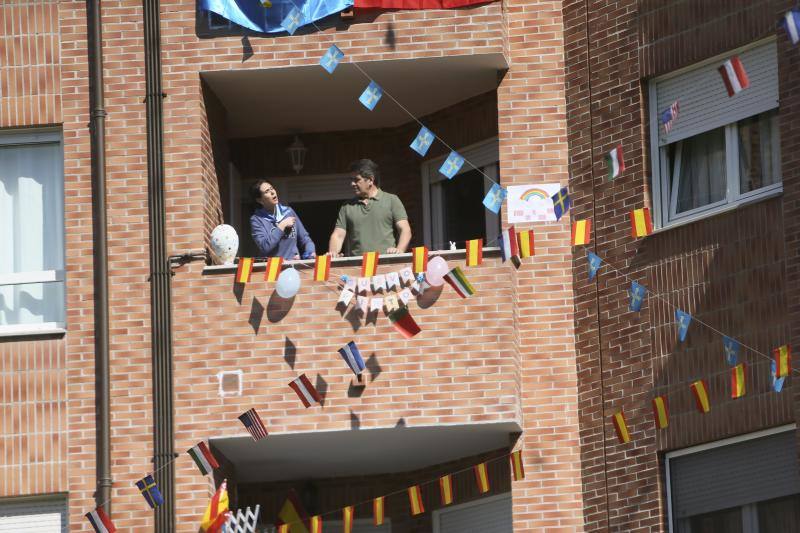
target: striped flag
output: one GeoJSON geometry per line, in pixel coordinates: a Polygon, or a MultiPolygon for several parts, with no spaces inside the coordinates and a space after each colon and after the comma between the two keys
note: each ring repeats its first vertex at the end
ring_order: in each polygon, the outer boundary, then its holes
{"type": "Polygon", "coordinates": [[[518,233],[519,255],[520,258],[527,258],[535,255],[534,240],[534,235],[532,230],[523,230],[518,233]]]}
{"type": "Polygon", "coordinates": [[[591,239],[591,220],[577,220],[573,223],[572,234],[572,246],[586,245],[590,243],[591,239]]]}
{"type": "Polygon", "coordinates": [[[620,411],[612,415],[612,421],[617,435],[620,443],[624,444],[630,442],[630,437],[624,415],[623,411],[620,411]]]}
{"type": "Polygon", "coordinates": [[[219,468],[219,464],[203,440],[187,451],[187,453],[191,456],[203,475],[207,475],[213,471],[213,469],[219,468]]]}
{"type": "Polygon", "coordinates": [[[482,264],[482,255],[483,239],[474,239],[466,242],[466,266],[477,266],[482,264]]]}
{"type": "Polygon", "coordinates": [[[293,389],[306,408],[310,407],[312,403],[321,403],[321,398],[318,392],[311,382],[305,374],[301,374],[299,377],[290,382],[289,386],[293,389]]]}
{"type": "Polygon", "coordinates": [[[365,364],[359,349],[354,341],[351,341],[347,344],[338,350],[340,354],[344,359],[350,368],[356,375],[360,375],[365,368],[365,364]]]}
{"type": "Polygon", "coordinates": [[[413,337],[421,331],[420,327],[417,324],[406,307],[403,307],[391,312],[388,316],[395,329],[408,339],[413,337]]]}
{"type": "Polygon", "coordinates": [[[787,344],[773,350],[774,358],[776,365],[776,377],[779,378],[787,376],[790,374],[791,366],[791,350],[790,345],[787,344]]]}
{"type": "Polygon", "coordinates": [[[607,175],[609,181],[614,179],[620,175],[625,169],[622,144],[619,144],[605,156],[606,162],[608,170],[607,175]]]}
{"type": "Polygon", "coordinates": [[[273,282],[277,281],[278,277],[281,272],[283,259],[282,257],[270,257],[267,261],[265,273],[265,281],[269,282],[273,282]]]}
{"type": "Polygon", "coordinates": [[[253,263],[253,258],[240,258],[238,263],[236,275],[235,279],[236,283],[245,284],[249,282],[252,271],[253,263]]]}
{"type": "Polygon", "coordinates": [[[163,498],[152,475],[148,474],[143,478],[135,483],[137,487],[151,508],[155,508],[163,503],[163,498]]]}
{"type": "Polygon", "coordinates": [[[297,531],[303,531],[307,532],[306,524],[308,524],[308,516],[300,501],[295,491],[290,489],[284,502],[278,514],[278,519],[277,524],[279,527],[286,526],[285,532],[289,533],[291,528],[297,531]]]}
{"type": "Polygon", "coordinates": [[[507,228],[501,233],[500,237],[501,247],[500,245],[502,260],[504,262],[515,257],[519,257],[518,243],[514,226],[512,225],[507,228]]]}
{"type": "Polygon", "coordinates": [[[315,260],[315,265],[313,275],[313,280],[318,282],[323,281],[327,281],[329,277],[331,256],[327,255],[318,255],[315,260]]]}
{"type": "Polygon", "coordinates": [[[376,274],[379,261],[379,252],[367,252],[363,254],[361,277],[370,277],[376,274]]]}
{"type": "Polygon", "coordinates": [[[113,523],[104,511],[102,507],[99,507],[85,515],[88,520],[93,527],[96,533],[115,533],[116,529],[113,523]]]}
{"type": "Polygon", "coordinates": [[[353,528],[354,512],[354,506],[347,506],[342,509],[342,513],[343,533],[352,533],[353,528]]]}
{"type": "Polygon", "coordinates": [[[746,393],[746,387],[745,364],[741,363],[731,369],[731,398],[735,399],[743,397],[746,393]]]}
{"type": "Polygon", "coordinates": [[[413,272],[416,274],[421,273],[425,273],[427,268],[428,258],[428,250],[426,246],[422,246],[412,248],[412,258],[413,272]]]}
{"type": "Polygon", "coordinates": [[[419,485],[415,485],[408,488],[408,493],[410,505],[411,512],[412,516],[416,516],[425,512],[420,489],[419,485]]]}
{"type": "Polygon", "coordinates": [[[278,533],[290,533],[290,526],[287,524],[280,524],[282,525],[278,525],[277,532],[278,533]]]}
{"type": "Polygon", "coordinates": [[[217,533],[221,532],[223,527],[228,520],[229,516],[229,500],[227,490],[227,483],[224,479],[222,483],[213,496],[203,516],[201,524],[201,529],[206,533],[217,533]]]}
{"type": "Polygon", "coordinates": [[[677,119],[679,112],[679,102],[675,101],[671,106],[661,113],[661,120],[664,127],[665,132],[668,133],[670,132],[673,122],[677,119]]]}
{"type": "Polygon", "coordinates": [[[668,427],[669,421],[669,416],[667,400],[666,396],[656,396],[652,401],[655,424],[657,429],[664,429],[668,427]]]}
{"type": "Polygon", "coordinates": [[[630,212],[630,216],[632,231],[632,235],[634,238],[643,237],[651,234],[653,230],[652,227],[652,223],[649,208],[643,208],[641,209],[637,209],[630,212]]]}
{"type": "Polygon", "coordinates": [[[448,474],[443,476],[439,478],[439,482],[442,506],[450,505],[453,501],[452,475],[448,474]]]}
{"type": "Polygon", "coordinates": [[[707,388],[706,384],[704,380],[698,380],[689,385],[695,398],[697,409],[704,414],[710,411],[710,406],[707,388]]]}
{"type": "Polygon", "coordinates": [[[322,521],[322,517],[318,515],[310,517],[310,526],[309,533],[322,533],[323,527],[322,521]]]}
{"type": "Polygon", "coordinates": [[[512,476],[514,481],[518,481],[525,478],[524,467],[522,457],[522,450],[517,450],[510,455],[511,469],[512,476]]]}
{"type": "Polygon", "coordinates": [[[462,298],[466,298],[472,295],[476,292],[474,288],[467,279],[460,267],[455,267],[443,277],[456,291],[462,298]]]}
{"type": "Polygon", "coordinates": [[[384,524],[385,515],[384,504],[384,496],[380,496],[373,500],[373,522],[375,526],[379,526],[384,524]]]}
{"type": "Polygon", "coordinates": [[[800,40],[800,10],[796,9],[792,9],[784,14],[782,24],[786,30],[789,37],[793,45],[797,45],[800,40]]]}
{"type": "Polygon", "coordinates": [[[721,75],[729,97],[733,97],[743,90],[749,87],[749,79],[742,63],[738,56],[735,56],[725,61],[718,69],[721,75]]]}
{"type": "Polygon", "coordinates": [[[238,417],[245,427],[250,433],[254,440],[258,441],[264,438],[268,435],[266,428],[261,419],[254,408],[252,408],[238,417]]]}
{"type": "Polygon", "coordinates": [[[488,474],[486,465],[485,461],[473,467],[474,471],[479,492],[483,494],[489,491],[490,489],[488,474]]]}

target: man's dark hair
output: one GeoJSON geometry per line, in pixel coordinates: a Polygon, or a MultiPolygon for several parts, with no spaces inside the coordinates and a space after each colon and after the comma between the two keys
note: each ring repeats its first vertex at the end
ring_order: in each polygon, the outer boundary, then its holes
{"type": "Polygon", "coordinates": [[[251,189],[251,199],[253,200],[257,207],[261,207],[259,201],[262,195],[260,189],[261,185],[265,183],[271,183],[267,180],[263,179],[259,179],[252,185],[251,189]]]}
{"type": "Polygon", "coordinates": [[[380,180],[380,174],[378,165],[373,161],[369,159],[360,159],[350,164],[350,172],[359,175],[364,178],[368,179],[372,179],[376,187],[379,186],[380,180]]]}

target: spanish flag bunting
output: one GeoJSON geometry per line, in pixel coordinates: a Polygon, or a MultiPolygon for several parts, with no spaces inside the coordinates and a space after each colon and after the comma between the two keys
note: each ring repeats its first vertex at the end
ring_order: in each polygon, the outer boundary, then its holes
{"type": "Polygon", "coordinates": [[[287,524],[280,524],[277,529],[277,533],[290,533],[289,525],[287,524]]]}
{"type": "Polygon", "coordinates": [[[236,277],[236,283],[245,284],[249,282],[252,271],[253,263],[253,258],[240,258],[237,268],[236,277]]]}
{"type": "Polygon", "coordinates": [[[269,282],[273,282],[277,281],[278,277],[281,272],[283,259],[282,257],[270,257],[267,261],[265,275],[265,281],[269,282]]]}
{"type": "Polygon", "coordinates": [[[201,530],[206,533],[216,533],[221,532],[223,527],[229,518],[229,500],[227,490],[227,483],[224,479],[222,483],[218,488],[208,505],[201,522],[201,530]]]}
{"type": "Polygon", "coordinates": [[[384,512],[384,496],[381,496],[374,499],[373,504],[373,522],[375,526],[379,526],[384,524],[385,513],[384,512]]]}
{"type": "Polygon", "coordinates": [[[410,505],[411,512],[412,516],[416,516],[425,512],[420,489],[419,485],[415,485],[408,488],[408,493],[410,505]]]}
{"type": "Polygon", "coordinates": [[[479,464],[474,466],[474,471],[478,488],[480,493],[483,494],[489,491],[490,489],[488,474],[486,464],[485,462],[479,464]]]}
{"type": "Polygon", "coordinates": [[[424,273],[426,272],[428,260],[428,250],[426,246],[422,246],[412,248],[412,257],[413,271],[415,274],[424,273]]]}
{"type": "Polygon", "coordinates": [[[791,350],[790,345],[787,344],[773,350],[776,367],[776,377],[779,378],[789,375],[791,370],[791,350]]]}
{"type": "Polygon", "coordinates": [[[655,424],[657,429],[664,429],[668,427],[669,421],[669,416],[667,400],[666,396],[656,396],[652,401],[655,424]]]}
{"type": "Polygon", "coordinates": [[[746,394],[746,388],[745,365],[743,362],[731,369],[731,398],[736,399],[742,397],[746,394]]]}
{"type": "Polygon", "coordinates": [[[379,261],[379,252],[367,252],[363,254],[362,270],[361,275],[363,277],[370,277],[376,274],[379,261]]]}
{"type": "Polygon", "coordinates": [[[318,516],[312,516],[309,521],[310,525],[310,530],[309,528],[310,533],[322,533],[323,527],[322,520],[322,516],[316,515],[318,516]]]}
{"type": "Polygon", "coordinates": [[[704,414],[710,411],[710,406],[707,388],[706,384],[704,380],[698,380],[689,385],[696,400],[696,405],[699,411],[704,414]]]}
{"type": "Polygon", "coordinates": [[[624,416],[624,412],[620,411],[612,415],[612,421],[620,443],[624,444],[630,442],[630,437],[624,416]]]}
{"type": "Polygon", "coordinates": [[[439,478],[439,482],[441,497],[441,501],[443,506],[450,505],[453,501],[452,476],[448,474],[439,478]]]}
{"type": "Polygon", "coordinates": [[[572,246],[586,245],[590,243],[591,239],[591,220],[577,220],[573,223],[572,234],[572,246]]]}
{"type": "Polygon", "coordinates": [[[649,207],[631,211],[630,215],[632,230],[632,235],[634,238],[643,237],[651,234],[653,230],[649,207]]]}
{"type": "Polygon", "coordinates": [[[343,524],[343,529],[344,533],[352,533],[353,526],[354,512],[354,506],[347,506],[343,508],[343,516],[342,520],[343,524]]]}
{"type": "Polygon", "coordinates": [[[313,281],[327,281],[329,277],[330,268],[330,264],[331,256],[327,255],[321,255],[316,257],[314,270],[313,275],[313,281]]]}
{"type": "Polygon", "coordinates": [[[522,453],[522,450],[517,450],[511,454],[510,458],[511,462],[511,470],[514,481],[518,481],[525,478],[524,469],[521,453],[522,453]]]}
{"type": "Polygon", "coordinates": [[[293,533],[307,533],[308,531],[305,524],[308,524],[308,517],[297,495],[294,490],[290,490],[285,501],[278,514],[278,520],[277,524],[280,526],[285,525],[286,527],[285,531],[293,533]]]}
{"type": "Polygon", "coordinates": [[[482,255],[483,239],[474,239],[472,240],[466,241],[466,266],[477,266],[482,264],[482,255]]]}
{"type": "Polygon", "coordinates": [[[533,256],[535,252],[534,247],[534,235],[532,230],[524,230],[517,233],[519,248],[519,258],[525,258],[533,256]]]}

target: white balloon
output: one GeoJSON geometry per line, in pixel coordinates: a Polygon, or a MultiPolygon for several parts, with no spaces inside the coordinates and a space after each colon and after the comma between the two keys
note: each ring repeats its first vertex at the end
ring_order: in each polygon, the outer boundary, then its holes
{"type": "Polygon", "coordinates": [[[229,265],[234,264],[239,244],[239,238],[234,228],[229,225],[223,224],[215,227],[211,234],[210,245],[212,258],[216,264],[222,264],[229,265]]]}
{"type": "Polygon", "coordinates": [[[301,282],[299,274],[295,268],[287,268],[278,277],[275,289],[278,295],[283,298],[288,299],[294,297],[299,290],[301,282]]]}

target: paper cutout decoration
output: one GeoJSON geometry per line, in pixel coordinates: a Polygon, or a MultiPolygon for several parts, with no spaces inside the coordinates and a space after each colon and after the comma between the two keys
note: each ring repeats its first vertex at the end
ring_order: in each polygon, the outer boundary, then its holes
{"type": "Polygon", "coordinates": [[[290,526],[296,528],[300,525],[303,525],[303,530],[308,522],[308,516],[299,498],[294,490],[289,490],[287,497],[278,514],[278,520],[276,525],[281,526],[286,525],[286,531],[289,532],[290,526]]]}
{"type": "Polygon", "coordinates": [[[363,254],[362,265],[362,269],[361,276],[366,277],[371,277],[376,274],[379,262],[379,252],[367,252],[363,254]]]}
{"type": "Polygon", "coordinates": [[[371,81],[359,98],[359,100],[365,107],[371,111],[373,110],[382,97],[383,91],[381,87],[375,82],[371,81]]]}
{"type": "Polygon", "coordinates": [[[425,512],[421,495],[420,487],[417,485],[408,488],[408,493],[411,512],[412,516],[416,516],[425,512]]]}
{"type": "Polygon", "coordinates": [[[404,284],[412,283],[415,278],[410,267],[405,267],[399,271],[399,276],[404,284]]]}
{"type": "Polygon", "coordinates": [[[665,133],[669,133],[671,129],[673,122],[677,119],[679,112],[679,101],[675,101],[671,106],[661,113],[661,121],[664,127],[665,133]]]}
{"type": "Polygon", "coordinates": [[[652,227],[652,222],[649,208],[643,208],[641,209],[637,209],[630,212],[630,216],[632,231],[632,236],[635,238],[647,236],[651,234],[653,230],[652,227]]]}
{"type": "Polygon", "coordinates": [[[692,316],[690,314],[679,309],[675,310],[675,318],[677,322],[678,331],[679,339],[681,342],[685,341],[686,335],[688,331],[689,326],[692,320],[692,316]]]}
{"type": "Polygon", "coordinates": [[[245,284],[249,282],[251,276],[253,264],[253,258],[240,258],[238,263],[237,270],[235,278],[236,283],[245,284]]]}
{"type": "Polygon", "coordinates": [[[552,196],[554,213],[557,221],[565,214],[567,213],[571,205],[571,200],[568,193],[568,189],[565,187],[559,190],[556,194],[552,196]]]}
{"type": "Polygon", "coordinates": [[[435,138],[434,134],[430,130],[423,126],[422,126],[417,135],[411,144],[410,147],[421,156],[425,156],[435,138]]]}
{"type": "Polygon", "coordinates": [[[793,45],[797,45],[800,40],[800,10],[792,9],[784,14],[781,24],[785,29],[793,45]]]}
{"type": "Polygon", "coordinates": [[[498,184],[494,183],[486,195],[483,200],[483,205],[493,213],[498,214],[502,206],[503,201],[507,198],[507,190],[503,188],[498,184]]]}
{"type": "Polygon", "coordinates": [[[400,282],[399,276],[397,272],[391,272],[386,275],[386,286],[388,290],[396,289],[401,287],[400,282]]]}
{"type": "Polygon", "coordinates": [[[790,345],[787,344],[773,350],[774,359],[776,364],[776,374],[778,378],[788,376],[791,370],[791,350],[790,345]]]}
{"type": "Polygon", "coordinates": [[[749,87],[749,79],[742,63],[738,56],[735,56],[725,61],[718,69],[721,75],[729,97],[733,97],[743,90],[749,87]]]}
{"type": "Polygon", "coordinates": [[[341,292],[337,303],[341,303],[346,307],[348,307],[354,296],[354,293],[348,289],[344,288],[341,292]]]}
{"type": "Polygon", "coordinates": [[[371,278],[367,277],[358,278],[357,286],[358,284],[358,294],[365,294],[369,292],[370,288],[370,282],[371,278]]]}
{"type": "Polygon", "coordinates": [[[381,292],[386,290],[386,279],[384,275],[376,275],[371,278],[372,283],[372,287],[373,293],[381,292]]]}
{"type": "Polygon", "coordinates": [[[383,307],[383,298],[381,297],[375,297],[370,300],[370,312],[379,312],[383,307]]]}
{"type": "Polygon", "coordinates": [[[413,337],[421,331],[419,327],[412,317],[406,306],[401,308],[389,314],[389,318],[395,329],[408,339],[413,337]]]}
{"type": "Polygon", "coordinates": [[[425,273],[427,268],[428,260],[428,250],[426,246],[422,246],[412,248],[412,260],[413,272],[416,274],[421,273],[425,273]]]}
{"type": "Polygon", "coordinates": [[[354,341],[351,341],[339,350],[338,351],[355,375],[361,374],[365,368],[365,364],[359,349],[354,341]]]}
{"type": "Polygon", "coordinates": [[[534,238],[534,234],[532,230],[523,230],[517,233],[519,258],[527,258],[535,255],[534,238]]]}
{"type": "Polygon", "coordinates": [[[623,411],[620,411],[612,415],[612,422],[613,424],[620,443],[625,444],[630,441],[630,436],[625,419],[623,411]]]}
{"type": "Polygon", "coordinates": [[[373,500],[373,523],[376,527],[384,524],[385,516],[385,505],[384,496],[380,496],[373,500]]]}
{"type": "Polygon", "coordinates": [[[451,152],[438,171],[449,179],[452,179],[461,169],[464,163],[464,158],[460,156],[457,152],[451,150],[451,152]]]}
{"type": "Polygon", "coordinates": [[[780,393],[784,384],[786,378],[784,377],[778,378],[776,374],[777,374],[776,369],[776,363],[773,359],[771,362],[770,360],[771,368],[771,386],[775,392],[780,393]]]}
{"type": "Polygon", "coordinates": [[[384,299],[384,306],[386,310],[387,315],[393,311],[399,309],[400,305],[396,294],[389,294],[384,299]]]}
{"type": "Polygon", "coordinates": [[[518,481],[525,478],[524,467],[522,457],[522,450],[518,450],[513,452],[510,456],[511,470],[512,476],[514,481],[518,481]]]}
{"type": "Polygon", "coordinates": [[[500,246],[502,262],[504,262],[515,257],[519,257],[519,252],[517,239],[514,226],[512,225],[505,229],[501,234],[499,239],[500,241],[500,246]]]}
{"type": "Polygon", "coordinates": [[[475,293],[475,289],[467,279],[460,267],[455,267],[443,277],[455,290],[462,298],[467,298],[475,293]]]}
{"type": "Polygon", "coordinates": [[[669,421],[669,416],[667,398],[664,394],[661,396],[656,396],[652,401],[655,425],[657,429],[664,429],[668,427],[669,421]]]}
{"type": "Polygon", "coordinates": [[[634,281],[631,285],[631,289],[629,291],[630,300],[629,309],[631,311],[636,312],[640,311],[643,301],[646,296],[647,290],[643,285],[641,285],[634,281]]]}
{"type": "Polygon", "coordinates": [[[368,311],[369,302],[369,298],[360,296],[357,296],[357,306],[362,315],[363,314],[366,315],[368,311]]]}
{"type": "Polygon", "coordinates": [[[330,266],[331,256],[327,255],[318,255],[315,260],[315,265],[313,275],[313,280],[318,282],[322,281],[323,282],[329,280],[330,266]]]}
{"type": "Polygon", "coordinates": [[[331,45],[320,60],[320,64],[329,74],[333,74],[338,65],[345,55],[336,45],[331,45]]]}
{"type": "Polygon", "coordinates": [[[282,257],[270,257],[267,261],[264,280],[268,282],[276,282],[281,272],[283,259],[282,257]]]}
{"type": "Polygon", "coordinates": [[[247,430],[251,435],[254,441],[258,441],[268,436],[267,430],[254,407],[250,409],[238,417],[247,430]]]}
{"type": "Polygon", "coordinates": [[[587,252],[587,257],[589,273],[589,279],[591,280],[594,278],[602,263],[602,259],[597,255],[591,252],[587,252]]]}
{"type": "Polygon", "coordinates": [[[609,182],[619,176],[625,169],[622,145],[619,144],[607,154],[605,158],[608,171],[607,172],[607,178],[609,182]]]}
{"type": "Polygon", "coordinates": [[[479,493],[484,494],[490,490],[488,474],[486,465],[485,461],[473,467],[479,492],[479,493]]]}
{"type": "Polygon", "coordinates": [[[194,461],[201,472],[202,475],[207,475],[217,468],[219,468],[219,464],[203,440],[188,450],[187,452],[194,461]]]}
{"type": "Polygon", "coordinates": [[[728,365],[732,366],[736,366],[738,363],[738,356],[740,349],[740,345],[738,341],[727,336],[723,336],[723,346],[725,359],[728,365]]]}
{"type": "Polygon", "coordinates": [[[351,292],[355,293],[358,291],[357,286],[357,278],[351,277],[347,277],[346,281],[344,283],[344,288],[351,291],[351,292]]]}
{"type": "Polygon", "coordinates": [[[587,219],[588,220],[577,220],[573,223],[571,241],[573,246],[588,245],[591,240],[591,220],[587,219]]]}
{"type": "Polygon", "coordinates": [[[354,512],[354,506],[347,506],[342,509],[342,515],[343,533],[352,533],[353,528],[354,512]]]}
{"type": "Polygon", "coordinates": [[[229,500],[227,490],[227,482],[224,480],[212,497],[204,513],[201,523],[201,530],[207,533],[214,533],[221,532],[230,515],[229,508],[229,500]]]}
{"type": "Polygon", "coordinates": [[[114,533],[117,531],[113,523],[104,511],[102,507],[99,507],[94,510],[86,514],[85,516],[95,530],[95,533],[114,533]]]}
{"type": "Polygon", "coordinates": [[[163,498],[152,475],[148,474],[142,479],[136,482],[137,487],[151,508],[154,508],[163,504],[163,498]]]}
{"type": "Polygon", "coordinates": [[[746,394],[746,369],[744,363],[740,363],[731,369],[731,398],[736,399],[742,397],[746,394]]]}
{"type": "Polygon", "coordinates": [[[699,411],[704,414],[709,412],[710,406],[707,386],[704,380],[698,380],[689,385],[695,399],[698,410],[699,411]]]}
{"type": "Polygon", "coordinates": [[[412,297],[411,290],[405,286],[398,294],[399,299],[402,303],[404,305],[408,305],[408,304],[412,297]]]}
{"type": "Polygon", "coordinates": [[[523,185],[509,185],[507,189],[507,198],[508,224],[535,222],[550,222],[556,220],[552,198],[561,188],[561,183],[539,183],[523,185]]]}
{"type": "Polygon", "coordinates": [[[482,257],[483,239],[475,239],[466,241],[466,266],[477,266],[482,264],[482,257]]]}
{"type": "Polygon", "coordinates": [[[300,26],[304,23],[304,19],[303,14],[298,8],[293,6],[287,16],[283,19],[282,23],[282,27],[292,36],[300,26]]]}
{"type": "Polygon", "coordinates": [[[323,529],[322,516],[316,515],[311,517],[309,522],[310,526],[309,533],[322,533],[323,529]]]}
{"type": "Polygon", "coordinates": [[[453,500],[452,475],[448,474],[443,476],[439,478],[439,482],[441,501],[441,506],[446,506],[452,504],[453,500]]]}
{"type": "Polygon", "coordinates": [[[321,403],[321,398],[318,392],[311,382],[305,374],[302,374],[298,377],[291,381],[289,385],[295,392],[303,404],[306,408],[310,407],[312,403],[321,403]]]}

